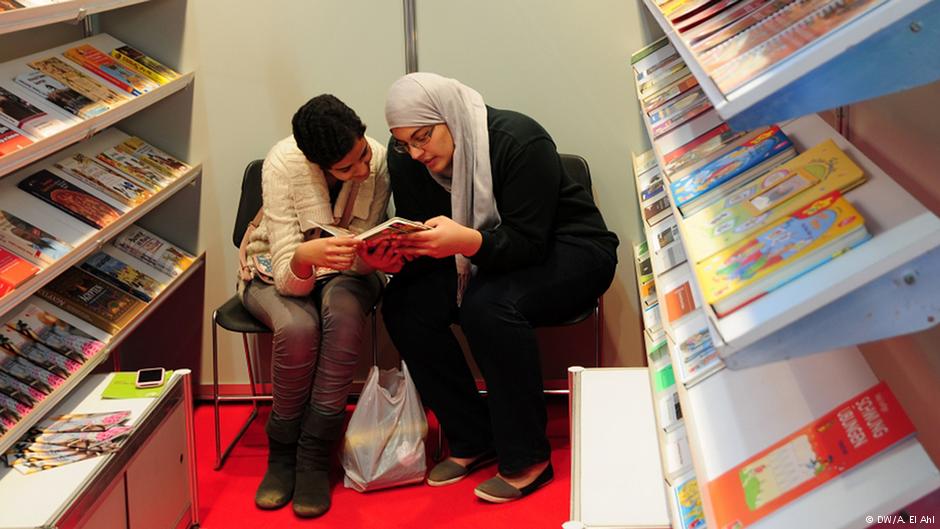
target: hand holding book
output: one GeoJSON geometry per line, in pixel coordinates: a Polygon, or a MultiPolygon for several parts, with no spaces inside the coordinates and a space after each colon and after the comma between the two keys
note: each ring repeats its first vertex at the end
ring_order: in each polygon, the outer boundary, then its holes
{"type": "Polygon", "coordinates": [[[482,244],[482,234],[477,230],[464,226],[445,216],[439,216],[426,221],[425,225],[430,228],[413,233],[398,234],[393,236],[393,244],[400,254],[406,257],[428,256],[435,258],[443,258],[458,254],[468,257],[475,255],[482,244]]]}

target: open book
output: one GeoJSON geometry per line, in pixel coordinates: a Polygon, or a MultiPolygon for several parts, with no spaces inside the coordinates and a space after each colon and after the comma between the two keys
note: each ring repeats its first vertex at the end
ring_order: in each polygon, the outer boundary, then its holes
{"type": "Polygon", "coordinates": [[[430,227],[420,222],[410,220],[398,217],[394,217],[364,232],[357,234],[347,229],[332,225],[320,225],[321,229],[334,236],[343,237],[353,237],[360,240],[367,241],[371,241],[383,239],[393,235],[400,235],[430,229],[430,227]]]}

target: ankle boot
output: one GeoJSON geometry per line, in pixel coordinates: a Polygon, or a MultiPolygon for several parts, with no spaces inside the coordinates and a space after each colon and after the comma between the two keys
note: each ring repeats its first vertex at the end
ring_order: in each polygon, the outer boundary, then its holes
{"type": "Polygon", "coordinates": [[[260,509],[276,509],[284,506],[289,502],[294,491],[295,481],[295,469],[298,439],[300,431],[301,418],[286,420],[279,418],[272,412],[266,425],[266,429],[269,445],[268,468],[256,492],[255,503],[260,509]]]}
{"type": "Polygon", "coordinates": [[[345,416],[344,411],[334,415],[324,415],[308,406],[302,425],[297,451],[295,487],[292,506],[295,514],[300,517],[309,518],[321,516],[331,507],[331,489],[328,475],[336,441],[342,436],[345,416]]]}

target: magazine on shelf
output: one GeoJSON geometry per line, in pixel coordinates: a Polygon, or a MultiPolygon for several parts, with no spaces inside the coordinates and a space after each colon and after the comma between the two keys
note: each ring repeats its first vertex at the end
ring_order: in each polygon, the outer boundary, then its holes
{"type": "Polygon", "coordinates": [[[156,88],[160,85],[143,75],[128,69],[118,63],[109,55],[89,44],[83,44],[69,49],[64,52],[65,57],[82,66],[96,74],[122,90],[134,96],[138,96],[156,88]]]}
{"type": "Polygon", "coordinates": [[[712,104],[702,90],[698,89],[689,92],[664,105],[650,114],[651,128],[654,138],[658,137],[695,117],[712,108],[712,104]]]}
{"type": "Polygon", "coordinates": [[[663,168],[668,180],[674,175],[703,163],[745,135],[744,131],[734,131],[726,124],[722,124],[706,132],[691,141],[672,151],[664,154],[663,159],[664,166],[663,168]]]}
{"type": "Polygon", "coordinates": [[[69,157],[56,162],[55,167],[76,178],[101,194],[98,198],[105,198],[117,202],[125,211],[142,204],[153,196],[152,192],[110,168],[81,153],[76,153],[69,157]]]}
{"type": "Polygon", "coordinates": [[[189,171],[191,167],[185,163],[179,160],[136,137],[131,137],[114,147],[116,150],[132,156],[143,163],[167,178],[174,180],[189,171]]]}
{"type": "Polygon", "coordinates": [[[96,160],[123,174],[127,175],[138,183],[153,192],[159,191],[171,183],[171,179],[134,156],[116,148],[109,148],[96,155],[96,160]]]}
{"type": "Polygon", "coordinates": [[[674,65],[659,72],[648,80],[638,84],[638,91],[642,101],[652,97],[663,91],[667,90],[673,85],[688,76],[690,72],[686,64],[679,59],[674,65]]]}
{"type": "Polygon", "coordinates": [[[650,149],[633,157],[633,162],[634,174],[637,178],[645,172],[657,167],[658,162],[653,149],[650,149]]]}
{"type": "Polygon", "coordinates": [[[682,62],[682,60],[677,52],[673,52],[672,54],[664,58],[657,63],[650,65],[645,71],[635,71],[635,81],[638,83],[643,83],[653,78],[658,76],[663,72],[682,62]]]}
{"type": "Polygon", "coordinates": [[[666,37],[664,36],[649,44],[632,54],[630,59],[631,65],[633,65],[660,49],[671,45],[666,37]]]}
{"type": "Polygon", "coordinates": [[[4,296],[16,288],[25,281],[37,273],[39,269],[36,265],[8,250],[0,245],[0,297],[4,296]]]}
{"type": "MultiPolygon", "coordinates": [[[[679,527],[682,529],[700,529],[706,526],[706,519],[698,484],[697,479],[693,473],[682,478],[676,479],[677,483],[674,487],[674,493],[679,519],[679,527]]],[[[726,526],[718,526],[723,528],[726,526]]]]}
{"type": "Polygon", "coordinates": [[[12,353],[27,359],[45,370],[65,378],[81,368],[82,362],[69,358],[47,347],[41,343],[33,340],[4,324],[0,329],[0,347],[12,353]]]}
{"type": "Polygon", "coordinates": [[[638,287],[641,301],[642,301],[644,308],[652,305],[658,303],[657,296],[656,283],[654,279],[651,279],[645,282],[640,283],[638,287]]]}
{"type": "Polygon", "coordinates": [[[0,418],[7,424],[15,424],[31,410],[31,407],[11,397],[4,393],[0,393],[0,418]]]}
{"type": "Polygon", "coordinates": [[[771,3],[780,4],[774,10],[778,9],[792,0],[742,0],[698,25],[683,32],[683,39],[689,44],[690,48],[696,51],[695,44],[738,21],[771,3]]]}
{"type": "Polygon", "coordinates": [[[662,334],[662,328],[661,313],[658,304],[643,309],[643,317],[644,329],[649,330],[651,338],[656,339],[662,334]]]}
{"type": "Polygon", "coordinates": [[[0,347],[0,370],[43,393],[47,395],[64,383],[65,379],[40,367],[26,359],[4,349],[0,347]]]}
{"type": "Polygon", "coordinates": [[[686,219],[684,225],[690,236],[686,246],[697,262],[743,239],[787,214],[833,191],[845,192],[865,182],[865,173],[831,140],[826,140],[773,170],[731,193],[709,206],[686,219]]]}
{"type": "Polygon", "coordinates": [[[66,270],[37,292],[38,296],[52,304],[67,311],[93,325],[113,335],[119,331],[131,321],[146,307],[145,303],[105,281],[74,267],[66,270]]]}
{"type": "Polygon", "coordinates": [[[114,239],[113,245],[171,277],[176,277],[185,270],[195,261],[195,257],[187,252],[150,232],[133,224],[114,239]]]}
{"type": "Polygon", "coordinates": [[[652,228],[650,253],[653,270],[657,276],[661,276],[686,261],[685,252],[679,235],[679,231],[674,216],[670,216],[652,228]]]}
{"type": "Polygon", "coordinates": [[[161,85],[168,83],[180,77],[180,74],[171,69],[153,58],[130,46],[126,45],[113,49],[110,53],[116,60],[125,66],[146,76],[161,85]]]}
{"type": "Polygon", "coordinates": [[[670,363],[669,351],[666,338],[664,337],[654,341],[648,336],[644,336],[649,366],[652,368],[658,368],[670,363]]]}
{"type": "Polygon", "coordinates": [[[9,212],[0,210],[0,244],[12,251],[43,267],[47,266],[64,256],[72,250],[72,246],[65,242],[9,212]]]}
{"type": "Polygon", "coordinates": [[[676,54],[676,50],[666,37],[663,37],[654,44],[662,42],[663,44],[657,48],[636,61],[632,61],[632,65],[634,72],[634,76],[647,70],[676,54]]]}
{"type": "Polygon", "coordinates": [[[648,226],[652,227],[664,219],[672,214],[668,197],[664,195],[662,197],[654,201],[650,205],[643,207],[643,216],[648,226]]]}
{"type": "Polygon", "coordinates": [[[739,87],[771,66],[800,50],[805,46],[863,14],[876,5],[880,0],[846,0],[837,4],[829,4],[805,18],[782,30],[773,37],[752,49],[742,56],[713,71],[713,78],[720,89],[727,93],[739,87]]]}
{"type": "Polygon", "coordinates": [[[915,434],[915,427],[886,383],[880,382],[874,386],[842,403],[815,420],[750,457],[706,484],[717,527],[748,527],[781,508],[915,434]]]}
{"type": "Polygon", "coordinates": [[[7,373],[0,368],[0,391],[30,407],[34,407],[38,403],[43,400],[46,394],[35,387],[30,385],[7,373]]]}
{"type": "Polygon", "coordinates": [[[654,279],[650,255],[648,253],[640,259],[637,264],[638,276],[640,281],[644,283],[654,279]]]}
{"type": "Polygon", "coordinates": [[[34,143],[28,137],[0,123],[0,157],[17,151],[34,143]]]}
{"type": "Polygon", "coordinates": [[[681,424],[683,416],[678,393],[674,385],[673,387],[655,396],[660,427],[667,432],[674,430],[681,424]]]}
{"type": "Polygon", "coordinates": [[[641,105],[648,115],[666,103],[689,91],[699,87],[699,83],[696,77],[690,74],[664,89],[641,100],[641,105]]]}
{"type": "Polygon", "coordinates": [[[69,126],[67,123],[51,115],[10,91],[0,86],[0,123],[24,132],[35,138],[42,138],[47,137],[63,130],[69,126]]]}
{"type": "Polygon", "coordinates": [[[31,71],[14,77],[14,81],[37,94],[51,103],[69,113],[82,118],[90,118],[102,114],[110,108],[103,103],[94,101],[45,74],[38,71],[31,71]]]}
{"type": "Polygon", "coordinates": [[[39,307],[32,297],[29,304],[6,322],[6,326],[35,341],[67,357],[80,362],[84,362],[100,353],[105,348],[105,343],[96,339],[50,312],[39,307]]]}
{"type": "Polygon", "coordinates": [[[695,29],[703,23],[721,13],[730,7],[738,3],[740,0],[718,0],[710,3],[703,9],[699,10],[694,14],[684,18],[675,24],[676,30],[684,36],[689,31],[695,29]]]}
{"type": "Polygon", "coordinates": [[[145,302],[150,302],[166,285],[162,284],[154,278],[111,255],[104,252],[97,252],[81,263],[80,268],[88,272],[114,284],[126,292],[145,302]]]}
{"type": "Polygon", "coordinates": [[[672,180],[670,186],[675,203],[684,216],[688,216],[710,204],[732,189],[743,185],[772,168],[795,156],[794,146],[782,131],[775,125],[756,136],[683,176],[672,180]]]}
{"type": "Polygon", "coordinates": [[[666,473],[665,477],[671,483],[675,481],[680,475],[688,473],[692,470],[692,464],[691,453],[687,431],[684,425],[680,425],[677,429],[664,434],[665,446],[663,452],[663,457],[666,473]]]}
{"type": "Polygon", "coordinates": [[[748,7],[754,7],[738,18],[706,36],[702,35],[695,39],[690,44],[691,49],[698,55],[709,53],[718,46],[723,44],[731,38],[744,32],[749,28],[778,12],[794,0],[749,0],[748,7]]]}
{"type": "Polygon", "coordinates": [[[28,66],[53,78],[91,100],[104,104],[111,108],[128,101],[128,96],[107,87],[57,57],[50,57],[45,59],[29,62],[28,66]]]}
{"type": "Polygon", "coordinates": [[[720,368],[723,364],[712,338],[705,313],[700,310],[696,310],[688,317],[673,328],[673,345],[678,363],[678,378],[684,385],[689,386],[720,368]]]}
{"type": "Polygon", "coordinates": [[[719,252],[694,266],[706,302],[712,305],[719,317],[723,317],[757,298],[867,240],[870,236],[865,228],[864,219],[839,192],[835,191],[790,214],[757,234],[719,252]]]}
{"type": "Polygon", "coordinates": [[[723,124],[722,120],[715,109],[710,109],[697,117],[670,131],[657,138],[654,143],[654,147],[661,156],[672,152],[697,139],[702,135],[723,124]]]}
{"type": "Polygon", "coordinates": [[[83,222],[98,229],[103,228],[118,219],[122,215],[119,210],[64,179],[47,170],[42,170],[20,181],[17,186],[47,203],[83,222]]]}
{"type": "Polygon", "coordinates": [[[640,201],[641,205],[649,204],[665,195],[665,190],[664,183],[659,172],[657,170],[654,175],[649,181],[640,191],[640,201]]]}
{"type": "Polygon", "coordinates": [[[654,393],[658,393],[675,386],[675,378],[671,364],[666,364],[660,367],[652,369],[652,384],[654,393]]]}

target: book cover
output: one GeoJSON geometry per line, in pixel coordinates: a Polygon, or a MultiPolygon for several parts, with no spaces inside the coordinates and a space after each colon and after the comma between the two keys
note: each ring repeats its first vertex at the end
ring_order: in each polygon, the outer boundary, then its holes
{"type": "Polygon", "coordinates": [[[652,53],[670,44],[667,38],[664,36],[633,53],[630,60],[631,64],[635,64],[652,53]]]}
{"type": "Polygon", "coordinates": [[[743,131],[733,131],[724,123],[703,134],[692,141],[669,153],[664,157],[667,179],[671,181],[679,179],[687,175],[687,174],[738,145],[747,141],[752,137],[762,133],[762,131],[747,132],[743,131]]]}
{"type": "Polygon", "coordinates": [[[150,302],[165,286],[152,277],[136,269],[114,257],[103,252],[97,252],[84,261],[79,267],[84,270],[114,284],[144,302],[150,302]]]}
{"type": "Polygon", "coordinates": [[[129,209],[137,206],[145,202],[153,196],[152,192],[111,169],[80,153],[76,153],[69,157],[56,162],[55,167],[85,183],[129,209]]]}
{"type": "Polygon", "coordinates": [[[720,367],[722,363],[717,349],[714,344],[705,314],[701,311],[694,311],[687,319],[676,325],[673,329],[676,356],[679,361],[679,378],[685,385],[690,385],[720,367]]]}
{"type": "Polygon", "coordinates": [[[35,93],[46,100],[69,113],[82,118],[90,118],[102,114],[110,108],[103,103],[94,101],[40,71],[32,71],[14,77],[14,81],[35,93]]]}
{"type": "Polygon", "coordinates": [[[637,266],[640,280],[644,283],[653,279],[653,271],[650,257],[648,256],[637,263],[639,264],[637,266]]]}
{"type": "Polygon", "coordinates": [[[9,212],[0,210],[0,244],[28,259],[36,261],[39,265],[48,266],[72,250],[72,246],[9,212]]]}
{"type": "Polygon", "coordinates": [[[714,49],[723,44],[733,37],[743,33],[751,27],[772,16],[794,1],[792,0],[749,0],[749,4],[754,5],[752,9],[734,20],[708,35],[694,40],[689,45],[695,53],[700,56],[712,53],[714,49]]]}
{"type": "Polygon", "coordinates": [[[430,229],[431,228],[422,223],[398,217],[393,217],[380,224],[365,231],[357,234],[347,229],[332,225],[318,225],[325,231],[334,236],[341,237],[353,237],[368,242],[376,242],[391,237],[430,229]]]}
{"type": "Polygon", "coordinates": [[[679,526],[683,529],[700,529],[706,527],[706,520],[696,476],[692,475],[676,484],[674,489],[677,508],[679,516],[679,526]]]}
{"type": "Polygon", "coordinates": [[[736,177],[751,172],[765,162],[793,148],[792,144],[783,132],[776,125],[766,131],[679,179],[672,181],[670,188],[677,206],[686,214],[684,207],[695,201],[704,201],[707,193],[736,177]]]}
{"type": "Polygon", "coordinates": [[[3,371],[0,371],[0,391],[19,401],[28,406],[33,407],[44,398],[46,394],[34,387],[27,384],[3,371]]]}
{"type": "Polygon", "coordinates": [[[165,84],[180,77],[178,73],[149,56],[130,46],[125,45],[115,49],[110,52],[111,56],[124,65],[148,77],[159,84],[165,84]]]}
{"type": "Polygon", "coordinates": [[[121,212],[104,202],[47,170],[43,170],[30,176],[17,183],[18,187],[79,220],[98,229],[103,228],[116,220],[121,216],[121,212]]]}
{"type": "Polygon", "coordinates": [[[114,91],[91,78],[57,57],[51,57],[41,60],[30,62],[28,66],[53,78],[91,100],[102,103],[112,108],[128,100],[127,96],[114,91]]]}
{"type": "Polygon", "coordinates": [[[641,99],[651,98],[660,92],[668,89],[674,84],[683,79],[691,73],[684,62],[678,61],[672,67],[666,68],[651,77],[646,81],[638,85],[638,92],[641,99]]]}
{"type": "Polygon", "coordinates": [[[712,106],[710,101],[701,89],[689,92],[664,105],[650,114],[651,129],[655,138],[710,109],[712,106]]]}
{"type": "Polygon", "coordinates": [[[686,262],[686,257],[685,252],[681,243],[677,241],[670,244],[662,248],[651,256],[653,271],[658,276],[686,262]]]}
{"type": "Polygon", "coordinates": [[[663,297],[663,302],[665,305],[668,323],[672,323],[691,313],[697,306],[692,291],[690,283],[686,281],[676,288],[665,293],[663,297]]]}
{"type": "Polygon", "coordinates": [[[0,125],[0,157],[17,151],[33,143],[29,138],[1,124],[0,125]]]}
{"type": "Polygon", "coordinates": [[[642,83],[653,77],[657,76],[663,71],[672,67],[678,62],[682,61],[678,53],[674,51],[670,54],[663,57],[657,62],[648,66],[648,68],[642,71],[636,71],[635,76],[635,83],[642,83]]]}
{"type": "Polygon", "coordinates": [[[650,366],[660,366],[669,363],[669,358],[667,341],[665,338],[655,341],[652,340],[647,337],[645,340],[646,348],[650,366]]]}
{"type": "Polygon", "coordinates": [[[88,44],[84,44],[69,49],[64,52],[64,56],[97,74],[122,90],[135,96],[140,95],[158,87],[157,83],[145,76],[121,66],[109,55],[88,44]]]}
{"type": "Polygon", "coordinates": [[[96,155],[96,160],[121,173],[128,176],[151,191],[156,192],[164,188],[171,183],[170,179],[133,156],[114,148],[110,148],[96,155]]]}
{"type": "Polygon", "coordinates": [[[669,200],[666,195],[647,206],[643,208],[643,216],[649,226],[653,226],[668,216],[672,214],[669,205],[669,200]]]}
{"type": "Polygon", "coordinates": [[[657,174],[650,182],[649,184],[640,191],[640,203],[646,203],[661,196],[665,192],[663,180],[660,175],[657,174]]]}
{"type": "Polygon", "coordinates": [[[696,28],[707,21],[719,15],[724,11],[738,3],[741,0],[721,0],[711,3],[703,9],[690,16],[684,18],[679,22],[675,24],[676,29],[684,38],[688,32],[696,28]]]}
{"type": "Polygon", "coordinates": [[[34,305],[30,304],[6,323],[8,327],[31,339],[76,361],[83,362],[95,356],[104,349],[105,343],[95,339],[57,316],[34,305]]]}
{"type": "Polygon", "coordinates": [[[131,137],[115,147],[116,150],[132,156],[141,162],[170,179],[175,179],[181,176],[191,169],[189,165],[177,159],[136,137],[131,137]]]}
{"type": "Polygon", "coordinates": [[[697,139],[715,128],[721,126],[724,122],[715,109],[711,109],[667,133],[658,138],[654,147],[661,156],[674,151],[697,139]]]}
{"type": "Polygon", "coordinates": [[[675,378],[671,364],[663,367],[654,371],[652,375],[654,392],[658,393],[667,389],[675,385],[675,378]]]}
{"type": "Polygon", "coordinates": [[[37,292],[38,296],[99,328],[114,335],[136,317],[146,304],[106,282],[80,269],[72,267],[68,269],[37,292]]]}
{"type": "Polygon", "coordinates": [[[696,77],[690,74],[665,89],[645,98],[641,100],[641,105],[648,115],[668,102],[681,95],[700,86],[696,77]]]}
{"type": "Polygon", "coordinates": [[[653,149],[649,149],[649,150],[634,156],[633,161],[634,171],[634,175],[638,177],[647,171],[657,166],[657,160],[653,149]]]}
{"type": "Polygon", "coordinates": [[[864,182],[865,174],[831,139],[819,144],[687,218],[684,225],[690,235],[687,248],[697,262],[743,239],[787,214],[833,191],[845,192],[864,182]]]}
{"type": "Polygon", "coordinates": [[[655,280],[652,279],[639,285],[639,291],[640,297],[645,307],[647,307],[657,303],[656,293],[657,293],[655,280]]]}
{"type": "Polygon", "coordinates": [[[886,383],[881,382],[844,402],[827,413],[747,459],[711,481],[707,485],[717,527],[747,527],[836,477],[862,464],[869,459],[915,433],[915,428],[886,383]]]}
{"type": "Polygon", "coordinates": [[[3,348],[0,348],[0,370],[46,395],[50,394],[54,389],[60,386],[65,382],[64,378],[48,371],[31,362],[25,358],[16,355],[3,348]]]}
{"type": "Polygon", "coordinates": [[[694,51],[700,51],[695,48],[695,45],[718,31],[731,25],[752,13],[760,9],[767,4],[774,1],[791,1],[789,0],[742,0],[698,25],[684,32],[683,37],[694,51]]]}
{"type": "Polygon", "coordinates": [[[161,238],[137,226],[131,226],[117,237],[112,244],[122,250],[172,277],[176,277],[190,266],[194,262],[195,257],[161,238]]]}
{"type": "Polygon", "coordinates": [[[825,196],[781,219],[763,231],[696,264],[695,269],[706,303],[712,304],[719,316],[723,316],[791,279],[845,251],[861,241],[849,236],[858,231],[865,232],[863,216],[837,191],[825,196]],[[755,285],[763,279],[763,285],[755,285]],[[743,291],[742,295],[732,296],[743,291]]]}
{"type": "Polygon", "coordinates": [[[4,88],[0,86],[0,124],[15,128],[35,137],[42,138],[49,136],[67,128],[68,124],[54,117],[4,88]]]}
{"type": "Polygon", "coordinates": [[[40,270],[37,266],[17,255],[0,246],[0,297],[4,296],[22,283],[36,274],[40,270]]]}
{"type": "Polygon", "coordinates": [[[656,396],[657,410],[660,420],[660,427],[665,431],[671,431],[678,427],[683,416],[678,394],[674,386],[656,396]]]}
{"type": "Polygon", "coordinates": [[[0,347],[12,353],[29,360],[38,366],[65,379],[80,368],[82,363],[58,353],[39,342],[34,341],[5,325],[0,330],[0,347]]]}

